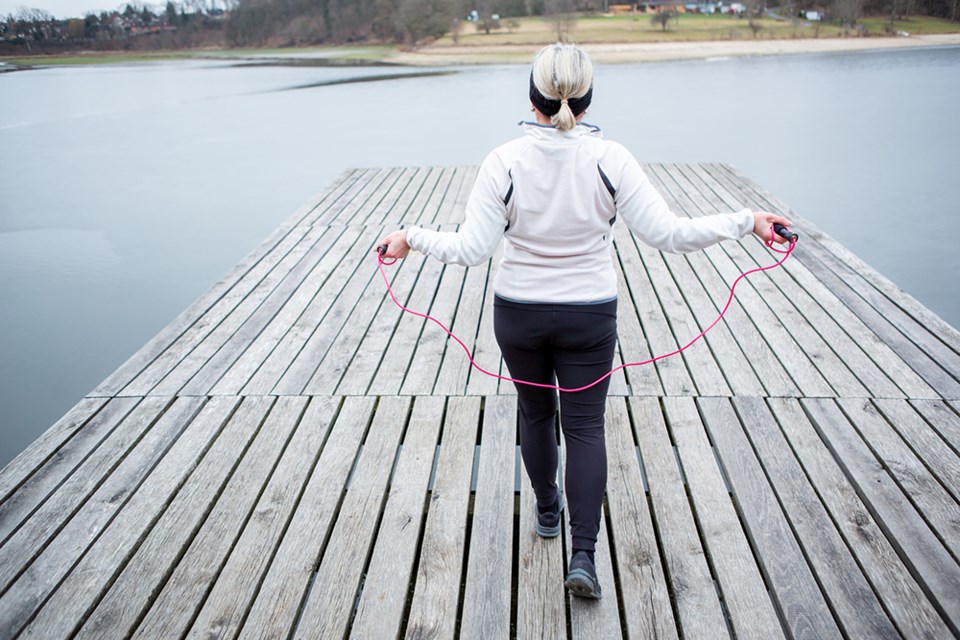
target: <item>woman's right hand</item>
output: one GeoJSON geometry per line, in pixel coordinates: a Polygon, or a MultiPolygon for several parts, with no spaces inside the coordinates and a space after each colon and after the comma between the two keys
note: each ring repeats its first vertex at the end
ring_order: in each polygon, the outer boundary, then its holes
{"type": "Polygon", "coordinates": [[[772,227],[774,223],[778,223],[788,227],[791,225],[790,221],[783,217],[769,212],[754,212],[754,226],[753,233],[760,237],[766,243],[774,242],[782,244],[787,242],[787,240],[774,232],[772,227]]]}
{"type": "Polygon", "coordinates": [[[386,245],[386,250],[382,255],[383,258],[390,259],[400,259],[406,257],[410,250],[410,247],[407,241],[407,231],[401,229],[393,232],[386,236],[377,246],[386,245]]]}

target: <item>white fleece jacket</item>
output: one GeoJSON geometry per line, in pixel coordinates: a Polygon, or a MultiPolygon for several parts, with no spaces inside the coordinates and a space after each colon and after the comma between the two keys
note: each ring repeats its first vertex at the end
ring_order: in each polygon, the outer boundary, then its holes
{"type": "Polygon", "coordinates": [[[490,259],[502,237],[507,240],[493,289],[502,297],[523,302],[584,303],[615,299],[617,285],[611,252],[613,220],[621,218],[638,238],[657,249],[676,253],[698,250],[725,239],[739,239],[752,232],[754,221],[750,210],[691,219],[675,216],[635,159],[622,145],[602,139],[596,127],[582,124],[565,133],[550,126],[525,123],[525,135],[495,149],[484,160],[466,207],[465,220],[457,232],[438,232],[411,226],[406,236],[411,248],[445,262],[471,266],[490,259]]]}

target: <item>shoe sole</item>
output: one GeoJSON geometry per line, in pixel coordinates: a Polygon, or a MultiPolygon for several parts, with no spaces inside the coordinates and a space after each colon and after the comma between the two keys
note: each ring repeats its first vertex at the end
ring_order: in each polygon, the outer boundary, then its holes
{"type": "Polygon", "coordinates": [[[602,599],[602,594],[601,589],[598,583],[587,572],[582,569],[573,569],[568,574],[564,584],[567,589],[576,596],[583,598],[596,599],[602,599]]]}
{"type": "MultiPolygon", "coordinates": [[[[537,517],[536,527],[535,527],[537,535],[544,538],[554,538],[560,535],[562,527],[561,521],[558,517],[558,522],[556,526],[552,527],[544,527],[539,522],[539,517],[537,517]]],[[[565,506],[563,495],[562,492],[559,497],[560,503],[559,513],[562,514],[564,510],[565,506]]],[[[535,509],[535,515],[537,515],[536,508],[535,509]]]]}

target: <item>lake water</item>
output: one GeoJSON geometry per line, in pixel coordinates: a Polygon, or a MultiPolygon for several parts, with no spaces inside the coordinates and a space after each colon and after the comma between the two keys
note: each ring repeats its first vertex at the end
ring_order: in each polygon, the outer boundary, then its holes
{"type": "MultiPolygon", "coordinates": [[[[241,67],[219,62],[167,62],[143,65],[64,68],[0,74],[0,372],[0,465],[4,465],[209,287],[303,203],[348,167],[477,164],[491,147],[518,134],[516,122],[529,117],[526,66],[467,68],[450,75],[371,79],[421,71],[383,68],[241,67]],[[372,81],[340,83],[363,76],[372,81]]],[[[960,47],[599,67],[590,119],[646,162],[729,161],[950,322],[960,327],[960,260],[952,244],[960,231],[960,117],[960,47]]]]}

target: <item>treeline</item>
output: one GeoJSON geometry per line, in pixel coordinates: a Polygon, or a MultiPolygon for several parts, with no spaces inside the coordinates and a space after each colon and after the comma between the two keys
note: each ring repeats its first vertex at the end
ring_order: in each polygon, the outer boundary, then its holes
{"type": "Polygon", "coordinates": [[[80,18],[58,19],[43,9],[22,7],[0,20],[0,52],[7,54],[30,53],[52,53],[79,48],[97,50],[136,50],[186,48],[208,45],[223,45],[229,6],[205,3],[201,0],[189,0],[183,4],[169,0],[162,10],[152,10],[148,4],[138,7],[129,4],[122,10],[91,12],[80,18]]]}
{"type": "MultiPolygon", "coordinates": [[[[540,15],[557,23],[557,34],[569,33],[576,15],[603,12],[613,0],[181,0],[168,0],[161,10],[153,10],[147,5],[128,5],[121,11],[90,13],[81,18],[60,20],[43,10],[22,8],[16,13],[0,19],[0,54],[51,53],[72,49],[127,50],[179,49],[206,46],[281,46],[356,43],[402,43],[413,46],[450,33],[454,41],[466,28],[489,32],[518,25],[515,18],[540,15]]],[[[895,19],[920,14],[956,20],[960,17],[960,0],[780,0],[778,12],[791,17],[807,9],[825,10],[835,20],[853,27],[863,15],[885,15],[895,19]]],[[[741,0],[750,16],[763,16],[767,2],[763,0],[741,0]]],[[[658,5],[662,8],[695,3],[699,0],[647,0],[643,5],[658,5]]]]}
{"type": "Polygon", "coordinates": [[[501,26],[499,21],[517,17],[579,12],[594,12],[603,10],[607,3],[603,0],[276,0],[240,0],[227,23],[227,39],[232,44],[242,46],[273,43],[286,45],[340,43],[376,40],[382,42],[414,44],[450,33],[455,35],[468,23],[488,32],[501,26]]]}
{"type": "MultiPolygon", "coordinates": [[[[558,23],[558,34],[568,30],[563,21],[570,25],[575,15],[605,12],[616,0],[237,0],[237,5],[230,14],[225,33],[228,44],[236,46],[283,46],[329,44],[376,41],[415,45],[449,33],[456,43],[459,33],[468,28],[487,31],[511,26],[517,17],[542,16],[558,23]]],[[[764,15],[767,6],[776,4],[787,10],[785,15],[796,15],[797,10],[812,9],[824,10],[837,21],[853,27],[863,15],[885,15],[898,18],[919,14],[958,20],[959,0],[741,0],[753,16],[764,15]]],[[[659,6],[698,4],[704,0],[642,0],[639,4],[659,6]]]]}

